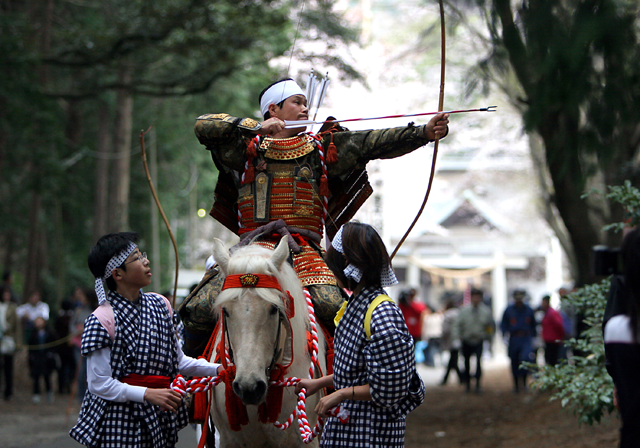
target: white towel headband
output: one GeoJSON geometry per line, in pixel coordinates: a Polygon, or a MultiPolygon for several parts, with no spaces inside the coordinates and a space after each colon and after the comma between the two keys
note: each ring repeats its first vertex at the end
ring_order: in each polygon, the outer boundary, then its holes
{"type": "MultiPolygon", "coordinates": [[[[386,269],[382,269],[380,274],[381,286],[384,287],[392,286],[399,283],[393,270],[390,265],[386,269]]],[[[350,263],[343,271],[346,277],[350,278],[359,283],[362,278],[363,273],[360,269],[350,263]]],[[[344,250],[342,242],[342,236],[344,225],[340,227],[331,244],[334,249],[344,255],[344,250]]]]}
{"type": "Polygon", "coordinates": [[[106,300],[106,295],[104,287],[104,282],[111,276],[114,269],[122,265],[122,264],[135,249],[137,249],[137,245],[131,242],[130,242],[127,248],[118,254],[111,258],[106,267],[105,272],[103,277],[96,277],[95,282],[95,289],[97,296],[99,305],[102,305],[106,300]]]}
{"type": "Polygon", "coordinates": [[[286,80],[275,84],[263,93],[260,103],[261,111],[263,117],[268,111],[270,104],[278,104],[290,97],[294,95],[306,95],[294,80],[286,80]]]}

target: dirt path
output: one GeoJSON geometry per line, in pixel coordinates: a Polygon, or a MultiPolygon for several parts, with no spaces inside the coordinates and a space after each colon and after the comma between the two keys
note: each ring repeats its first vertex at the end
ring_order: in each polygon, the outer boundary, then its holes
{"type": "Polygon", "coordinates": [[[545,448],[557,447],[566,448],[617,447],[619,422],[617,415],[606,416],[600,425],[579,427],[576,417],[561,408],[559,401],[549,402],[547,394],[536,393],[514,394],[508,367],[492,367],[485,372],[483,393],[479,395],[472,393],[465,393],[463,388],[450,380],[447,386],[432,386],[428,388],[425,403],[409,415],[407,425],[406,448],[430,447],[517,448],[545,448]]]}

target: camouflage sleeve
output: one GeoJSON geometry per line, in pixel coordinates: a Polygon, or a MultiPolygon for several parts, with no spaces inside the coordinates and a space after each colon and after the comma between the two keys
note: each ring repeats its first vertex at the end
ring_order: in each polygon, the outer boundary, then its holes
{"type": "MultiPolygon", "coordinates": [[[[423,126],[416,127],[411,124],[405,127],[390,128],[386,129],[362,131],[348,131],[334,133],[333,140],[338,152],[338,161],[328,167],[330,177],[349,173],[354,169],[363,169],[368,161],[376,159],[385,159],[399,157],[425,145],[430,141],[424,134],[423,126]]],[[[332,138],[327,134],[323,139],[323,144],[326,149],[332,138]]]]}
{"type": "Polygon", "coordinates": [[[232,169],[239,171],[243,169],[246,158],[245,153],[248,138],[255,136],[254,132],[260,129],[260,123],[255,120],[248,118],[237,118],[227,114],[205,114],[197,118],[195,126],[195,133],[201,144],[205,145],[207,149],[211,151],[213,156],[224,165],[232,169]]]}

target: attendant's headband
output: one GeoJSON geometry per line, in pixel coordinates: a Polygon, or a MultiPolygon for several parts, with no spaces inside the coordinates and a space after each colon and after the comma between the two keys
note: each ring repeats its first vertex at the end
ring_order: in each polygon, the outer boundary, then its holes
{"type": "Polygon", "coordinates": [[[97,296],[99,305],[102,305],[106,300],[106,295],[104,287],[104,282],[111,276],[114,269],[122,265],[128,257],[137,247],[135,243],[130,242],[127,248],[126,248],[118,254],[111,258],[106,267],[105,272],[103,277],[96,277],[95,282],[95,289],[97,296]]]}
{"type": "MultiPolygon", "coordinates": [[[[392,286],[399,283],[393,270],[389,264],[386,269],[382,268],[380,275],[381,287],[387,287],[392,286]]],[[[350,263],[343,271],[346,277],[350,278],[359,283],[363,275],[362,271],[357,267],[350,263]]],[[[342,240],[342,236],[344,225],[340,227],[332,242],[332,246],[335,250],[344,255],[344,250],[342,240]]]]}

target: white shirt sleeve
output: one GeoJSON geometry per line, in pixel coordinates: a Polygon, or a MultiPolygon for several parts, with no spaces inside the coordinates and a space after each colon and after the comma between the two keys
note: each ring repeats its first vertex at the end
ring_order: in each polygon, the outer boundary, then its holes
{"type": "MultiPolygon", "coordinates": [[[[144,403],[144,397],[147,387],[135,386],[120,382],[112,377],[112,370],[110,366],[110,355],[111,351],[109,347],[104,348],[93,352],[87,357],[87,378],[89,391],[108,401],[121,402],[131,401],[144,403]]],[[[218,367],[221,365],[216,363],[211,363],[203,359],[194,359],[185,355],[180,347],[178,347],[178,366],[181,373],[188,376],[216,376],[218,367]]]]}
{"type": "Polygon", "coordinates": [[[108,401],[121,402],[131,401],[143,403],[146,390],[146,387],[129,385],[112,378],[112,370],[110,366],[110,348],[107,347],[93,352],[87,357],[87,379],[89,391],[98,396],[108,401]]]}
{"type": "Polygon", "coordinates": [[[44,303],[45,302],[40,302],[38,306],[39,312],[38,314],[46,320],[48,321],[50,316],[50,310],[48,304],[44,303]]]}
{"type": "Polygon", "coordinates": [[[181,374],[188,376],[195,376],[199,377],[212,376],[216,376],[218,367],[222,364],[208,362],[201,358],[197,359],[185,356],[179,344],[178,345],[178,369],[181,374]]]}

